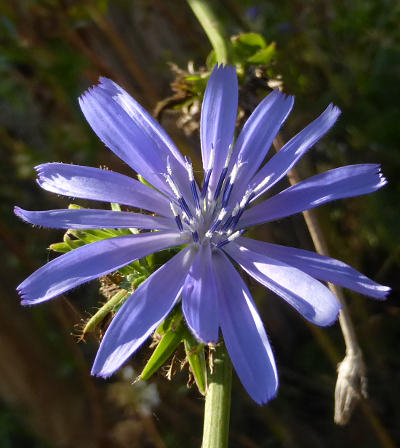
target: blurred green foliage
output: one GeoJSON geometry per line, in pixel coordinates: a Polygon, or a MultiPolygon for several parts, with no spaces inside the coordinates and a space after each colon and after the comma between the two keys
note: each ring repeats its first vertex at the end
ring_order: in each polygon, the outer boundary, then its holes
{"type": "MultiPolygon", "coordinates": [[[[34,183],[34,165],[50,161],[109,167],[120,172],[130,173],[97,139],[79,112],[77,97],[102,74],[114,78],[150,109],[170,94],[169,84],[173,78],[166,62],[172,61],[182,68],[192,59],[196,67],[205,65],[211,47],[188,7],[180,1],[144,0],[118,1],[4,0],[0,2],[0,142],[2,161],[0,168],[0,246],[4,254],[1,274],[0,331],[0,447],[47,446],[51,447],[200,446],[203,403],[195,389],[186,390],[187,371],[182,372],[172,362],[170,367],[176,374],[170,383],[161,376],[151,378],[150,383],[155,384],[162,403],[154,407],[155,419],[139,410],[134,401],[116,399],[110,386],[130,387],[131,377],[116,376],[113,384],[89,378],[90,365],[99,342],[94,337],[85,345],[76,345],[70,334],[74,325],[86,319],[98,302],[97,285],[79,289],[53,303],[25,311],[18,304],[14,286],[53,255],[44,249],[61,238],[61,232],[33,229],[18,220],[11,211],[14,204],[29,209],[65,208],[69,201],[41,191],[34,183]]],[[[264,66],[273,60],[273,74],[281,74],[285,91],[296,95],[296,107],[282,132],[286,140],[321,112],[332,101],[344,111],[337,125],[298,166],[303,177],[348,163],[380,162],[390,185],[374,195],[329,205],[318,211],[333,256],[350,263],[378,281],[395,289],[388,301],[381,304],[348,292],[350,307],[368,367],[370,400],[367,408],[359,408],[348,427],[336,428],[332,421],[335,366],[331,359],[343,357],[343,344],[337,326],[320,332],[307,326],[296,314],[258,286],[250,283],[276,352],[281,381],[279,397],[266,407],[255,407],[236,379],[233,385],[231,447],[392,447],[398,442],[400,361],[396,343],[400,335],[398,298],[400,258],[399,224],[400,171],[399,131],[400,105],[400,4],[394,1],[356,0],[351,2],[283,0],[279,2],[224,0],[213,5],[229,36],[259,32],[262,38],[252,34],[231,40],[232,52],[264,66]]],[[[311,249],[311,244],[301,216],[256,231],[259,238],[311,249]]],[[[198,160],[198,134],[187,136],[176,126],[177,112],[163,115],[163,123],[182,149],[198,160]]],[[[131,362],[140,372],[150,355],[145,346],[131,362]]]]}

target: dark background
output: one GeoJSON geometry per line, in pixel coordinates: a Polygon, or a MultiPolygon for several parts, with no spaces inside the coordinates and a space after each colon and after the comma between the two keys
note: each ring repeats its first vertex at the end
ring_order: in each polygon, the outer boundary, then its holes
{"type": "MultiPolygon", "coordinates": [[[[21,308],[14,288],[29,274],[54,256],[45,248],[62,239],[62,232],[33,228],[19,221],[11,212],[14,205],[36,210],[66,207],[69,200],[41,191],[34,181],[34,166],[51,160],[94,166],[106,165],[117,171],[130,173],[93,134],[78,108],[77,97],[101,75],[107,75],[122,85],[149,110],[171,93],[169,85],[173,78],[168,61],[184,68],[191,59],[199,68],[212,48],[185,1],[142,0],[122,1],[1,0],[0,5],[0,145],[1,149],[0,230],[2,261],[0,273],[0,447],[196,447],[201,445],[203,398],[193,389],[186,389],[187,367],[173,377],[171,383],[159,373],[146,384],[130,385],[135,374],[129,366],[107,382],[88,375],[98,344],[96,337],[89,338],[86,344],[76,344],[77,324],[93,310],[99,299],[95,282],[37,308],[21,308]]],[[[376,194],[320,207],[318,215],[332,255],[348,263],[394,290],[384,304],[346,291],[346,296],[367,365],[370,397],[356,411],[346,428],[333,425],[333,396],[337,363],[345,354],[339,325],[321,330],[311,327],[277,298],[250,282],[276,354],[281,383],[278,398],[262,408],[251,401],[235,376],[233,387],[230,447],[246,448],[265,447],[395,447],[400,440],[400,361],[398,344],[400,334],[398,296],[400,255],[399,234],[400,153],[398,148],[400,119],[400,3],[386,0],[256,1],[223,0],[212,4],[228,35],[252,31],[261,33],[268,42],[275,41],[279,52],[274,70],[282,75],[285,91],[296,95],[296,106],[282,133],[286,140],[321,112],[332,101],[344,111],[337,125],[298,165],[302,178],[344,164],[370,162],[381,163],[390,184],[376,194]]],[[[301,215],[259,231],[258,237],[286,244],[313,249],[301,215]]],[[[188,137],[174,125],[178,116],[167,112],[161,120],[182,151],[199,151],[198,134],[188,137]]],[[[129,365],[139,372],[150,352],[145,344],[129,365]]]]}

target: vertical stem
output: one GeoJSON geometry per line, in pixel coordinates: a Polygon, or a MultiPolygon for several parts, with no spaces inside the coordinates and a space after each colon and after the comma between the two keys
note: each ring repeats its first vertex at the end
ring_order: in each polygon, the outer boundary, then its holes
{"type": "Polygon", "coordinates": [[[199,22],[207,35],[216,54],[217,62],[225,64],[228,62],[228,53],[226,44],[221,27],[209,3],[205,0],[187,0],[188,3],[199,22]]]}
{"type": "Polygon", "coordinates": [[[203,435],[202,448],[224,448],[228,447],[231,396],[232,368],[231,362],[224,343],[222,341],[216,348],[213,354],[213,370],[209,377],[208,387],[206,395],[205,406],[203,435]]]}

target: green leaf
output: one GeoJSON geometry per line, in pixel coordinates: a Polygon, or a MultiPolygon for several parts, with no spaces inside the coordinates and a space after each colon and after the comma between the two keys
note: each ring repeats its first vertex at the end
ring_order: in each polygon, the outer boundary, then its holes
{"type": "Polygon", "coordinates": [[[262,49],[266,48],[267,45],[264,39],[260,34],[254,33],[245,33],[231,38],[231,42],[233,51],[237,59],[242,62],[250,57],[262,49]]]}
{"type": "Polygon", "coordinates": [[[131,292],[124,290],[119,291],[98,310],[86,323],[83,329],[81,334],[80,339],[83,340],[86,334],[95,330],[100,323],[106,318],[108,314],[117,310],[126,300],[129,296],[131,292]]]}
{"type": "Polygon", "coordinates": [[[275,43],[273,42],[265,48],[259,51],[252,56],[247,59],[247,62],[255,64],[259,64],[266,65],[270,64],[271,60],[276,56],[276,52],[275,43]]]}
{"type": "Polygon", "coordinates": [[[68,233],[65,233],[63,240],[69,249],[70,250],[72,250],[80,247],[84,245],[86,244],[83,241],[79,240],[74,240],[69,237],[68,233]]]}
{"type": "Polygon", "coordinates": [[[206,395],[207,383],[207,373],[205,357],[204,350],[204,344],[199,343],[193,336],[189,330],[185,328],[184,340],[184,344],[186,355],[198,389],[202,395],[206,395]]]}
{"type": "Polygon", "coordinates": [[[49,246],[49,249],[55,252],[61,253],[65,253],[70,251],[71,249],[66,243],[62,242],[58,243],[54,243],[49,246]]]}
{"type": "Polygon", "coordinates": [[[185,327],[183,322],[181,313],[177,314],[170,320],[170,326],[163,336],[143,370],[140,376],[141,380],[147,380],[160,368],[161,368],[174,352],[182,340],[185,331],[185,327]]]}

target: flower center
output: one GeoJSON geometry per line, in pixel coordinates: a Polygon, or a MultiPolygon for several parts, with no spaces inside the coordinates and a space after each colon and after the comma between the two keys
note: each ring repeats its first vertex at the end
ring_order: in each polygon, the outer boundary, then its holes
{"type": "Polygon", "coordinates": [[[165,177],[176,199],[169,201],[179,232],[190,232],[194,243],[199,244],[208,239],[214,247],[220,248],[232,241],[244,233],[245,229],[238,229],[239,218],[255,195],[255,190],[247,189],[241,199],[234,204],[231,199],[234,186],[243,165],[240,161],[234,164],[228,176],[228,168],[231,152],[230,150],[214,190],[210,188],[210,181],[213,169],[214,151],[211,152],[209,167],[205,172],[203,186],[200,191],[194,178],[192,162],[188,159],[184,159],[189,182],[191,197],[185,199],[178,184],[174,181],[172,170],[168,163],[165,177]]]}

